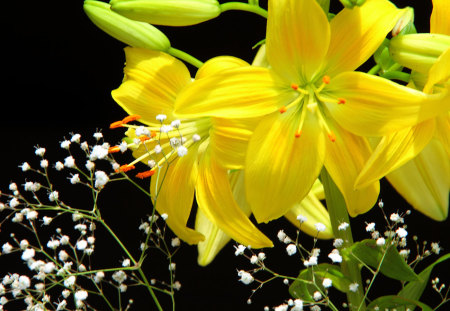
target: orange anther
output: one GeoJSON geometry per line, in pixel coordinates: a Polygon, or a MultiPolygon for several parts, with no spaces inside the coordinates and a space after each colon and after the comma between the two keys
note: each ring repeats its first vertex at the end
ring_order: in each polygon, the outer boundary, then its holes
{"type": "Polygon", "coordinates": [[[328,138],[329,138],[331,142],[335,142],[336,141],[336,137],[334,133],[333,132],[329,132],[331,133],[328,133],[328,138]]]}
{"type": "Polygon", "coordinates": [[[297,132],[296,130],[295,137],[298,138],[302,135],[302,130],[298,130],[297,132]]]}
{"type": "Polygon", "coordinates": [[[291,87],[292,89],[297,90],[299,87],[297,84],[293,83],[292,82],[291,87]]]}
{"type": "Polygon", "coordinates": [[[347,101],[343,98],[338,98],[338,104],[345,104],[346,102],[347,101]]]}
{"type": "Polygon", "coordinates": [[[123,123],[122,121],[117,121],[110,124],[110,129],[112,129],[122,127],[123,123]]]}
{"type": "Polygon", "coordinates": [[[135,166],[134,165],[130,165],[126,164],[121,166],[120,167],[117,171],[116,169],[116,172],[125,172],[135,169],[135,166]]]}
{"type": "Polygon", "coordinates": [[[150,137],[146,136],[143,136],[139,137],[139,140],[142,142],[144,142],[150,139],[150,137]]]}
{"type": "Polygon", "coordinates": [[[280,113],[285,113],[287,110],[288,109],[284,106],[282,106],[279,110],[280,113]]]}
{"type": "Polygon", "coordinates": [[[322,80],[324,82],[322,83],[329,84],[330,82],[330,77],[326,75],[325,75],[322,80]]]}
{"type": "Polygon", "coordinates": [[[141,172],[136,175],[136,177],[141,179],[148,178],[155,174],[155,170],[150,170],[142,172],[141,172]]]}
{"type": "Polygon", "coordinates": [[[116,153],[120,151],[120,147],[118,146],[113,146],[108,149],[108,153],[116,153]]]}
{"type": "Polygon", "coordinates": [[[157,133],[157,132],[153,130],[153,132],[152,130],[150,135],[152,139],[153,138],[156,137],[157,133]]]}
{"type": "Polygon", "coordinates": [[[139,119],[142,117],[139,115],[131,115],[126,117],[121,121],[125,124],[139,119]]]}

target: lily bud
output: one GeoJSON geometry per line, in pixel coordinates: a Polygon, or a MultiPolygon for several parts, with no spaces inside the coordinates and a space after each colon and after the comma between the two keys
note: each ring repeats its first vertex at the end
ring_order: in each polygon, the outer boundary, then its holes
{"type": "Polygon", "coordinates": [[[417,33],[416,29],[414,25],[414,12],[413,8],[409,7],[408,7],[404,9],[403,8],[403,13],[401,17],[398,20],[392,31],[392,36],[394,37],[400,34],[404,35],[406,34],[417,33]]]}
{"type": "Polygon", "coordinates": [[[435,34],[409,34],[407,35],[401,35],[394,38],[390,41],[389,49],[392,59],[403,66],[426,74],[431,67],[442,53],[450,47],[450,36],[435,34]]]}
{"type": "Polygon", "coordinates": [[[83,7],[86,14],[95,25],[111,36],[133,47],[143,48],[161,51],[167,51],[170,47],[170,41],[163,33],[153,26],[146,23],[131,20],[115,12],[111,11],[109,4],[103,2],[92,0],[85,0],[83,7]]]}
{"type": "Polygon", "coordinates": [[[219,2],[216,0],[110,0],[112,10],[131,19],[158,25],[175,26],[185,26],[197,24],[214,18],[220,15],[221,11],[219,2]]]}

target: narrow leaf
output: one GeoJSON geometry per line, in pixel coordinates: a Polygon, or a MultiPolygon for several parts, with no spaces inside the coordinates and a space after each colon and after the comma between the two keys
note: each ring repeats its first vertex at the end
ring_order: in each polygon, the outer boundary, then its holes
{"type": "Polygon", "coordinates": [[[427,305],[418,301],[404,298],[404,297],[395,296],[386,296],[380,297],[376,299],[368,306],[368,310],[375,310],[375,307],[378,307],[378,310],[392,310],[397,309],[395,310],[402,311],[407,310],[408,307],[412,305],[420,307],[424,311],[432,311],[433,309],[427,305]]]}

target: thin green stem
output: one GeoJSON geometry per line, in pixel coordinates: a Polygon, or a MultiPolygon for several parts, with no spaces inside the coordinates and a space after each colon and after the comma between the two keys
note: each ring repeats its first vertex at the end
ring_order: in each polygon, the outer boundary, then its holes
{"type": "Polygon", "coordinates": [[[368,71],[368,74],[373,75],[375,75],[380,71],[381,67],[381,66],[377,64],[368,71]]]}
{"type": "Polygon", "coordinates": [[[381,75],[381,77],[391,80],[393,79],[402,81],[406,83],[408,83],[410,80],[410,74],[404,72],[396,71],[390,71],[381,75]]]}
{"type": "Polygon", "coordinates": [[[183,51],[170,47],[166,52],[171,55],[184,61],[198,68],[200,68],[203,64],[204,63],[187,53],[183,51]]]}
{"type": "MultiPolygon", "coordinates": [[[[344,198],[325,168],[323,168],[321,174],[321,180],[324,187],[326,199],[327,207],[329,213],[333,231],[335,238],[341,238],[344,242],[343,247],[347,247],[353,244],[353,239],[350,225],[346,230],[339,230],[338,227],[343,222],[350,224],[349,217],[344,198]]],[[[357,261],[349,258],[343,258],[341,265],[341,270],[348,278],[359,285],[356,292],[349,291],[347,294],[348,301],[351,307],[350,308],[359,306],[359,310],[363,311],[367,309],[364,302],[364,296],[360,270],[357,261]]]]}
{"type": "Polygon", "coordinates": [[[268,14],[268,12],[264,9],[258,6],[246,3],[236,2],[228,2],[220,5],[221,11],[223,12],[233,10],[237,10],[249,12],[254,13],[261,16],[265,18],[267,18],[268,14]]]}
{"type": "MultiPolygon", "coordinates": [[[[110,227],[104,222],[104,221],[100,220],[99,221],[117,242],[133,263],[134,265],[138,265],[138,263],[131,254],[125,246],[110,227]]],[[[137,270],[149,292],[157,307],[159,311],[163,311],[163,310],[147,278],[142,270],[143,269],[139,266],[137,270]]]]}

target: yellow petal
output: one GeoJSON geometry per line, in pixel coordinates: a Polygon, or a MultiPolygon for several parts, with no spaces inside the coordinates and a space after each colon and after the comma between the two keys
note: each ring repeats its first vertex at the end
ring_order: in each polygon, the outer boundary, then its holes
{"type": "Polygon", "coordinates": [[[431,67],[428,74],[429,78],[424,88],[424,93],[431,93],[433,87],[437,84],[445,82],[450,79],[450,48],[448,48],[437,60],[435,64],[431,67]]]}
{"type": "Polygon", "coordinates": [[[353,217],[366,212],[373,207],[377,200],[379,192],[379,182],[377,181],[372,183],[366,187],[356,190],[354,188],[354,183],[357,177],[370,155],[370,147],[366,139],[352,134],[332,122],[328,122],[330,127],[336,135],[336,140],[333,142],[326,140],[326,150],[324,164],[327,170],[334,182],[341,192],[345,200],[349,214],[353,217]]]}
{"type": "Polygon", "coordinates": [[[269,1],[267,29],[266,49],[268,61],[275,71],[287,81],[294,83],[309,81],[320,68],[329,46],[330,32],[328,20],[322,9],[315,0],[274,0],[269,1]]]}
{"type": "MultiPolygon", "coordinates": [[[[289,221],[295,225],[301,230],[311,236],[320,238],[321,239],[329,239],[333,238],[332,226],[329,215],[326,209],[314,193],[314,185],[313,188],[303,200],[299,203],[294,206],[291,210],[289,210],[285,216],[289,221]],[[325,231],[318,233],[315,224],[318,223],[323,223],[326,227],[325,231]],[[308,219],[305,222],[300,224],[299,220],[296,217],[300,215],[304,216],[308,219]]],[[[318,183],[321,187],[320,181],[316,180],[315,186],[318,183]]]]}
{"type": "Polygon", "coordinates": [[[447,0],[433,0],[433,9],[430,20],[430,33],[434,33],[445,34],[450,36],[450,25],[449,21],[450,11],[450,2],[447,0]]]}
{"type": "Polygon", "coordinates": [[[390,172],[398,168],[416,156],[429,142],[433,136],[435,129],[435,121],[432,119],[421,123],[411,128],[404,129],[384,137],[382,139],[363,168],[355,183],[356,188],[364,187],[382,178],[390,172]]]}
{"type": "Polygon", "coordinates": [[[318,176],[322,167],[324,155],[324,138],[315,115],[307,110],[307,114],[300,138],[294,137],[299,126],[300,118],[294,108],[289,110],[282,114],[276,112],[264,118],[259,124],[250,140],[247,155],[245,173],[247,198],[255,217],[258,222],[267,222],[285,215],[295,204],[299,202],[307,195],[318,176]]]}
{"type": "Polygon", "coordinates": [[[383,136],[406,127],[409,127],[446,112],[450,109],[450,92],[444,91],[439,94],[428,95],[413,89],[399,85],[386,79],[359,72],[346,72],[335,77],[325,91],[330,97],[346,99],[346,104],[327,103],[326,106],[331,114],[342,127],[358,135],[365,136],[383,136]]]}
{"type": "Polygon", "coordinates": [[[447,155],[439,141],[433,139],[429,144],[417,157],[410,161],[400,168],[387,175],[387,178],[394,187],[413,207],[432,219],[440,221],[445,220],[448,215],[449,199],[450,177],[450,163],[447,155]]]}
{"type": "Polygon", "coordinates": [[[201,233],[205,236],[205,240],[198,243],[198,256],[197,261],[200,266],[205,266],[212,262],[216,256],[231,239],[228,235],[217,226],[208,219],[204,214],[201,209],[198,209],[196,216],[195,229],[201,233]]]}
{"type": "Polygon", "coordinates": [[[330,47],[327,54],[328,68],[326,72],[329,76],[333,76],[338,73],[345,71],[353,71],[361,65],[371,57],[381,44],[388,33],[392,30],[403,11],[397,9],[391,2],[383,0],[368,0],[361,6],[356,6],[351,9],[345,8],[336,15],[330,22],[331,28],[331,36],[330,47]]]}
{"type": "MultiPolygon", "coordinates": [[[[206,239],[198,244],[198,261],[199,265],[204,266],[208,265],[215,257],[225,245],[229,242],[231,238],[217,226],[212,223],[203,213],[199,208],[197,213],[196,224],[196,230],[204,234],[206,239]]],[[[246,216],[250,216],[251,212],[250,208],[246,202],[244,184],[244,175],[243,171],[236,171],[228,174],[229,179],[234,199],[246,216]]]]}
{"type": "Polygon", "coordinates": [[[160,215],[164,213],[168,215],[166,222],[173,232],[181,239],[190,244],[196,244],[200,241],[204,240],[204,235],[186,226],[190,213],[194,196],[194,188],[197,175],[197,151],[195,147],[191,147],[186,155],[171,163],[168,168],[165,166],[161,168],[159,173],[151,178],[151,192],[153,197],[156,197],[156,208],[160,215]]]}
{"type": "Polygon", "coordinates": [[[161,52],[153,51],[144,49],[125,47],[126,59],[126,66],[124,70],[125,75],[124,81],[118,89],[112,91],[112,96],[117,103],[129,114],[137,114],[141,116],[140,122],[148,124],[155,122],[156,115],[161,114],[166,114],[169,120],[173,120],[172,112],[175,99],[180,90],[188,84],[191,80],[190,73],[184,64],[171,56],[161,52]]]}
{"type": "Polygon", "coordinates": [[[199,69],[196,74],[196,79],[199,79],[216,74],[224,70],[246,66],[251,66],[246,62],[238,58],[229,56],[220,56],[211,59],[204,63],[199,69]]]}
{"type": "Polygon", "coordinates": [[[293,90],[266,68],[248,66],[224,71],[213,76],[209,76],[195,81],[180,93],[175,103],[175,114],[181,118],[188,118],[208,116],[234,118],[247,118],[256,117],[270,113],[276,110],[282,105],[286,105],[298,96],[298,92],[293,90]]]}
{"type": "Polygon", "coordinates": [[[271,247],[273,244],[264,234],[259,231],[235,202],[226,170],[217,164],[208,151],[206,151],[201,160],[199,166],[199,172],[196,189],[197,202],[199,207],[208,219],[222,230],[228,235],[239,243],[254,248],[271,247]]]}
{"type": "Polygon", "coordinates": [[[441,116],[436,119],[436,136],[441,142],[449,157],[450,159],[450,112],[446,112],[448,113],[444,116],[441,116]]]}
{"type": "Polygon", "coordinates": [[[267,68],[271,65],[268,62],[266,52],[266,44],[262,44],[258,50],[257,54],[256,54],[254,59],[252,63],[253,66],[263,67],[267,68]]]}
{"type": "Polygon", "coordinates": [[[213,128],[210,132],[210,143],[212,155],[220,165],[229,169],[243,169],[245,162],[245,157],[249,141],[254,129],[260,120],[254,118],[250,119],[234,119],[212,118],[213,128]]]}

